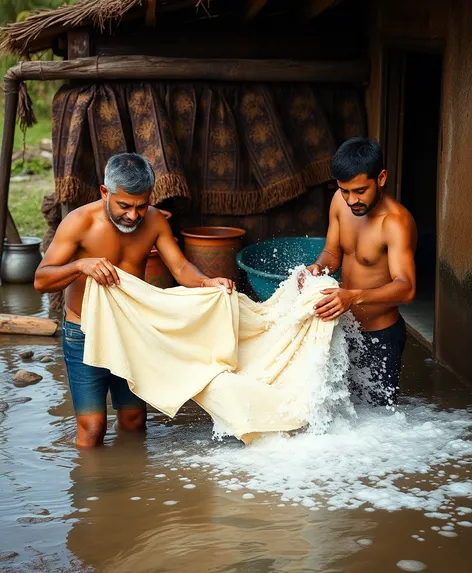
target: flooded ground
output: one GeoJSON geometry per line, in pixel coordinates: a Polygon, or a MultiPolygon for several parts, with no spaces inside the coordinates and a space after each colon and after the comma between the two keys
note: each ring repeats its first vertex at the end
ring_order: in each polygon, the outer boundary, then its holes
{"type": "MultiPolygon", "coordinates": [[[[110,408],[109,429],[103,449],[79,451],[74,447],[75,426],[59,338],[40,338],[0,335],[0,400],[9,405],[0,415],[0,572],[46,571],[50,572],[83,571],[112,573],[203,572],[309,572],[386,573],[398,571],[470,572],[470,548],[472,541],[472,498],[471,389],[433,361],[411,340],[405,350],[402,403],[397,412],[359,410],[356,420],[338,420],[327,437],[302,434],[292,439],[275,438],[249,449],[233,439],[213,441],[211,420],[191,403],[172,420],[151,410],[145,436],[122,435],[114,428],[114,413],[110,408]],[[14,385],[12,374],[22,367],[44,376],[37,385],[19,388],[14,385]],[[18,354],[28,348],[36,353],[32,360],[23,361],[18,354]],[[38,355],[52,356],[53,362],[38,362],[38,355]]],[[[47,300],[28,287],[0,287],[0,312],[48,315],[47,300]]]]}

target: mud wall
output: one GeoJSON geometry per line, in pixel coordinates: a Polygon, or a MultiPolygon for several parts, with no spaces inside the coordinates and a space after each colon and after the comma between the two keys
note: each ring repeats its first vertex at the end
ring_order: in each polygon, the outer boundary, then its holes
{"type": "Polygon", "coordinates": [[[439,278],[436,353],[438,357],[459,374],[472,382],[472,164],[472,3],[467,0],[454,2],[449,16],[443,76],[443,100],[441,124],[438,212],[438,233],[439,278]]]}
{"type": "Polygon", "coordinates": [[[382,130],[382,80],[383,68],[382,51],[386,47],[420,50],[442,49],[444,56],[438,171],[437,247],[438,251],[436,322],[434,346],[436,357],[465,379],[472,381],[472,126],[472,2],[465,0],[442,1],[438,0],[384,0],[380,2],[370,2],[368,12],[370,20],[370,54],[372,66],[371,80],[366,99],[369,118],[369,134],[380,139],[382,130]]]}

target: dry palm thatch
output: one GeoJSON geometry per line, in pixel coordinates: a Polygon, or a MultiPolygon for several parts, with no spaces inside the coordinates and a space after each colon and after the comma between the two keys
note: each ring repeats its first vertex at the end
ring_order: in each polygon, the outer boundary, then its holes
{"type": "Polygon", "coordinates": [[[103,30],[106,25],[118,21],[133,8],[140,8],[146,0],[79,0],[75,5],[64,5],[56,9],[37,11],[23,21],[10,24],[1,30],[0,55],[3,56],[14,53],[20,56],[25,56],[32,52],[50,47],[51,38],[63,33],[72,28],[93,24],[103,30]]]}

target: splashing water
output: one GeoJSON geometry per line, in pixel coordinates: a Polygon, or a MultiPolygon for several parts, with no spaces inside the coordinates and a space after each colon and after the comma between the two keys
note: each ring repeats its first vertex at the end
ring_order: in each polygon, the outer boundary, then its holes
{"type": "MultiPolygon", "coordinates": [[[[312,385],[309,426],[289,437],[282,435],[268,435],[248,447],[232,441],[212,444],[208,449],[182,461],[185,465],[193,463],[210,473],[212,480],[227,491],[247,490],[251,492],[277,494],[279,504],[298,503],[314,511],[326,507],[330,510],[365,507],[367,511],[382,509],[391,511],[406,508],[424,511],[427,518],[459,520],[469,509],[463,505],[456,509],[454,498],[472,498],[472,484],[469,467],[472,462],[472,419],[470,410],[443,410],[417,399],[406,399],[395,409],[352,404],[348,384],[350,364],[349,354],[362,352],[363,341],[358,326],[351,313],[342,316],[334,330],[331,346],[325,349],[315,348],[306,364],[306,376],[303,383],[312,385]]],[[[288,313],[291,306],[289,292],[284,303],[288,313]]],[[[370,373],[366,371],[363,375],[368,384],[370,373]]],[[[298,266],[291,274],[300,272],[298,266]]]]}

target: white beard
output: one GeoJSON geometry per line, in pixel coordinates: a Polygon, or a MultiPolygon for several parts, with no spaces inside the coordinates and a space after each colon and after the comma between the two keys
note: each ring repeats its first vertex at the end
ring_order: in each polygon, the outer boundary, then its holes
{"type": "Polygon", "coordinates": [[[107,202],[107,209],[108,215],[110,220],[120,232],[125,233],[131,233],[135,231],[139,225],[139,223],[131,227],[125,226],[118,223],[113,219],[110,207],[109,199],[107,202]]]}

